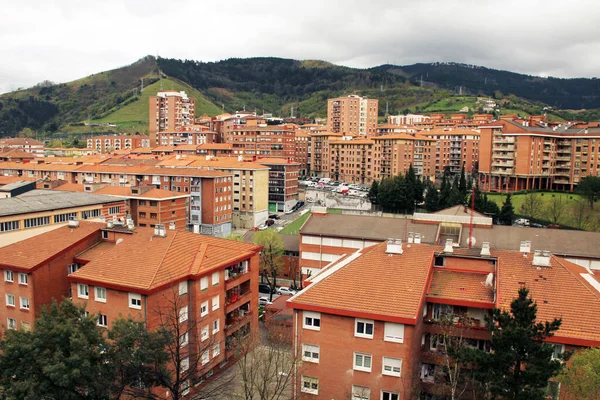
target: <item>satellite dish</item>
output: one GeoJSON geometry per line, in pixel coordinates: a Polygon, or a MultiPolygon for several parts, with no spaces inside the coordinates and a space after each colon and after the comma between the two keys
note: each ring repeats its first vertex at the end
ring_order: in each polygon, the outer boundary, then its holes
{"type": "Polygon", "coordinates": [[[467,240],[467,244],[472,247],[473,246],[476,244],[476,238],[471,236],[467,240]]]}

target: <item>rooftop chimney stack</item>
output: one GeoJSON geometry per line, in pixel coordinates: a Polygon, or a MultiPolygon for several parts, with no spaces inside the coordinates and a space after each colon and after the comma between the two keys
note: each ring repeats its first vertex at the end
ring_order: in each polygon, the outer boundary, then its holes
{"type": "Polygon", "coordinates": [[[521,241],[520,246],[520,252],[523,253],[530,253],[531,251],[531,241],[521,241]]]}
{"type": "Polygon", "coordinates": [[[154,230],[154,236],[157,237],[163,237],[163,238],[167,236],[167,232],[165,227],[164,224],[156,224],[154,230]]]}
{"type": "Polygon", "coordinates": [[[419,233],[415,233],[414,236],[414,243],[416,244],[420,244],[421,242],[421,234],[419,233]]]}
{"type": "Polygon", "coordinates": [[[536,250],[535,249],[533,259],[533,263],[532,261],[533,266],[544,267],[549,267],[550,265],[550,252],[548,251],[536,250]]]}
{"type": "Polygon", "coordinates": [[[483,256],[489,256],[491,255],[490,250],[490,243],[488,242],[484,242],[483,241],[480,255],[483,256]]]}
{"type": "Polygon", "coordinates": [[[453,240],[451,239],[446,239],[444,250],[445,253],[453,253],[453,240]]]}
{"type": "Polygon", "coordinates": [[[413,232],[409,232],[408,234],[408,238],[407,243],[414,243],[414,234],[413,232]]]}
{"type": "Polygon", "coordinates": [[[403,252],[402,247],[402,243],[401,239],[397,239],[390,238],[387,242],[386,251],[384,251],[388,254],[402,254],[403,252]]]}
{"type": "Polygon", "coordinates": [[[79,221],[77,217],[74,217],[68,220],[68,226],[71,228],[75,228],[79,227],[79,221]]]}

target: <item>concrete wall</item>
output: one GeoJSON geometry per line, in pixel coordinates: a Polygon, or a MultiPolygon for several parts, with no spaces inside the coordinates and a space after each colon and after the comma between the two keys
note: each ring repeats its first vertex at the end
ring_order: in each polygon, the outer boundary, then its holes
{"type": "Polygon", "coordinates": [[[316,190],[307,188],[305,194],[305,198],[311,198],[317,201],[313,204],[318,204],[320,200],[326,204],[320,204],[329,208],[348,209],[370,211],[372,206],[367,197],[345,196],[341,194],[328,191],[316,190]]]}

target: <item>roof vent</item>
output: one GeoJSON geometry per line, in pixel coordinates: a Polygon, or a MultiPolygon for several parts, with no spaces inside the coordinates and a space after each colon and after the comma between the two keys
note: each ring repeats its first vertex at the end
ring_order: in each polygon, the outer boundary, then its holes
{"type": "Polygon", "coordinates": [[[79,221],[77,217],[74,217],[68,220],[68,224],[69,228],[75,228],[79,227],[79,221]]]}
{"type": "Polygon", "coordinates": [[[129,218],[127,218],[126,221],[126,225],[128,230],[132,230],[132,232],[135,228],[135,225],[133,219],[129,218]]]}
{"type": "Polygon", "coordinates": [[[413,232],[409,232],[408,234],[408,238],[407,243],[414,243],[414,234],[413,232]]]}
{"type": "Polygon", "coordinates": [[[414,243],[419,244],[421,243],[421,234],[419,233],[415,233],[414,236],[414,243]]]}
{"type": "Polygon", "coordinates": [[[494,274],[493,273],[489,273],[486,278],[485,282],[485,286],[488,287],[493,287],[494,274]]]}
{"type": "Polygon", "coordinates": [[[397,239],[390,238],[387,242],[386,251],[384,251],[388,254],[402,254],[403,250],[402,249],[402,243],[401,239],[397,239]]]}
{"type": "Polygon", "coordinates": [[[480,255],[483,256],[489,256],[491,255],[490,250],[490,243],[488,242],[484,242],[483,241],[480,255]]]}
{"type": "Polygon", "coordinates": [[[114,227],[114,221],[112,219],[108,219],[107,222],[107,228],[109,228],[109,229],[114,227]]]}
{"type": "Polygon", "coordinates": [[[550,251],[535,250],[534,253],[532,265],[535,266],[540,266],[549,267],[550,265],[550,251]]]}
{"type": "Polygon", "coordinates": [[[530,253],[531,251],[531,241],[521,241],[520,246],[520,252],[523,253],[530,253]]]}
{"type": "Polygon", "coordinates": [[[175,222],[173,221],[172,220],[169,224],[169,229],[171,230],[175,230],[176,228],[175,222]]]}
{"type": "Polygon", "coordinates": [[[451,239],[446,239],[444,250],[444,252],[449,253],[453,253],[453,240],[451,239]]]}
{"type": "Polygon", "coordinates": [[[154,230],[154,236],[159,237],[163,237],[163,238],[167,236],[167,232],[165,227],[164,224],[156,224],[154,230]]]}

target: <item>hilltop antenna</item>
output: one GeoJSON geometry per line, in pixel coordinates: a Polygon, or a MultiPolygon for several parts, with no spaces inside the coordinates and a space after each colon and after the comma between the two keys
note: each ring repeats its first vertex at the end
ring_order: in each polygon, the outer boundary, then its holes
{"type": "Polygon", "coordinates": [[[383,84],[381,84],[380,87],[380,91],[383,92],[383,84]]]}
{"type": "Polygon", "coordinates": [[[387,115],[389,111],[388,103],[386,100],[386,107],[385,114],[387,115]]]}
{"type": "Polygon", "coordinates": [[[294,107],[292,104],[291,109],[290,118],[294,118],[294,107]]]}
{"type": "Polygon", "coordinates": [[[422,89],[423,85],[423,78],[421,74],[420,79],[420,86],[422,89]]]}

